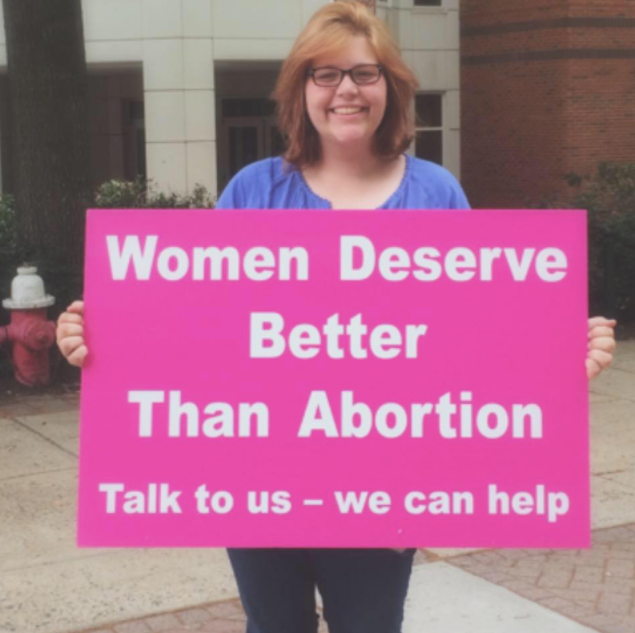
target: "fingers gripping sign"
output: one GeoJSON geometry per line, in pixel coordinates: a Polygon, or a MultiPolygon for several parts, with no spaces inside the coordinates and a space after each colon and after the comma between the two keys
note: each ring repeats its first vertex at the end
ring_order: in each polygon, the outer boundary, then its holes
{"type": "Polygon", "coordinates": [[[598,375],[612,363],[613,359],[613,353],[616,347],[614,332],[616,321],[607,319],[603,317],[594,317],[588,320],[588,351],[586,361],[587,376],[590,380],[598,375]]]}
{"type": "Polygon", "coordinates": [[[78,367],[82,367],[88,352],[85,342],[84,335],[84,303],[81,301],[74,301],[58,319],[56,335],[58,347],[63,355],[70,364],[78,367]]]}

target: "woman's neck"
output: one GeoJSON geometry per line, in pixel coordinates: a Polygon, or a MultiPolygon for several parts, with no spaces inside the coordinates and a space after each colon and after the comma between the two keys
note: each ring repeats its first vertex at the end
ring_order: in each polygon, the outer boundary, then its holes
{"type": "Polygon", "coordinates": [[[404,156],[387,159],[378,156],[371,151],[361,152],[357,149],[354,153],[351,148],[343,147],[334,152],[325,147],[320,161],[302,170],[304,178],[310,189],[321,198],[329,201],[334,208],[369,209],[380,207],[397,190],[405,173],[406,163],[404,156]]]}
{"type": "Polygon", "coordinates": [[[386,161],[376,155],[370,147],[361,148],[353,146],[335,147],[323,146],[321,159],[307,170],[338,180],[351,180],[362,181],[372,179],[380,172],[384,171],[386,167],[386,161]]]}

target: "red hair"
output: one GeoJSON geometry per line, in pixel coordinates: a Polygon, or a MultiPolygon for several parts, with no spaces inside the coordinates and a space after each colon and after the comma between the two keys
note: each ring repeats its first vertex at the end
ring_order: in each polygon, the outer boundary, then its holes
{"type": "Polygon", "coordinates": [[[326,5],[315,13],[297,38],[288,57],[284,62],[272,97],[276,101],[279,126],[287,141],[287,147],[284,157],[286,161],[299,168],[313,164],[321,158],[321,149],[319,135],[307,115],[305,103],[305,85],[311,64],[317,57],[336,53],[346,47],[352,36],[365,36],[384,72],[387,85],[387,100],[386,111],[374,139],[374,150],[377,155],[386,158],[395,158],[406,150],[414,137],[414,125],[412,113],[412,103],[417,85],[414,75],[403,61],[386,25],[360,2],[341,0],[326,5]]]}

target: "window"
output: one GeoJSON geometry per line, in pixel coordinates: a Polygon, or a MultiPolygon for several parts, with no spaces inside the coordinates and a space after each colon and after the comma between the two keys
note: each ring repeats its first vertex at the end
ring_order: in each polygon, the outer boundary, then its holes
{"type": "Polygon", "coordinates": [[[420,158],[443,165],[443,132],[442,109],[442,94],[417,94],[415,98],[415,122],[416,128],[415,155],[420,158]]]}
{"type": "Polygon", "coordinates": [[[137,100],[126,100],[122,100],[123,110],[123,174],[126,180],[132,180],[140,175],[145,178],[147,174],[146,167],[146,147],[144,102],[137,100]]]}
{"type": "Polygon", "coordinates": [[[442,5],[442,0],[414,0],[414,6],[433,7],[441,7],[442,5]]]}
{"type": "Polygon", "coordinates": [[[219,189],[222,190],[231,177],[245,166],[263,158],[282,154],[286,146],[277,124],[275,117],[275,102],[265,97],[228,97],[220,99],[219,110],[221,117],[221,132],[219,136],[219,150],[218,177],[219,189]]]}
{"type": "Polygon", "coordinates": [[[273,116],[275,112],[275,102],[268,98],[226,98],[221,101],[222,117],[226,118],[255,116],[262,117],[273,116]]]}

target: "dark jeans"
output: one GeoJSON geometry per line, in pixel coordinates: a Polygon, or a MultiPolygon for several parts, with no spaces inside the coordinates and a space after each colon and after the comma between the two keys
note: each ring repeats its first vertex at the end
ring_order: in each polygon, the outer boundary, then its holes
{"type": "Polygon", "coordinates": [[[319,619],[315,607],[315,586],[320,591],[324,605],[324,616],[328,624],[330,633],[400,633],[407,590],[415,549],[400,553],[384,549],[229,549],[228,553],[237,581],[243,606],[247,615],[247,633],[316,633],[319,619]]]}

